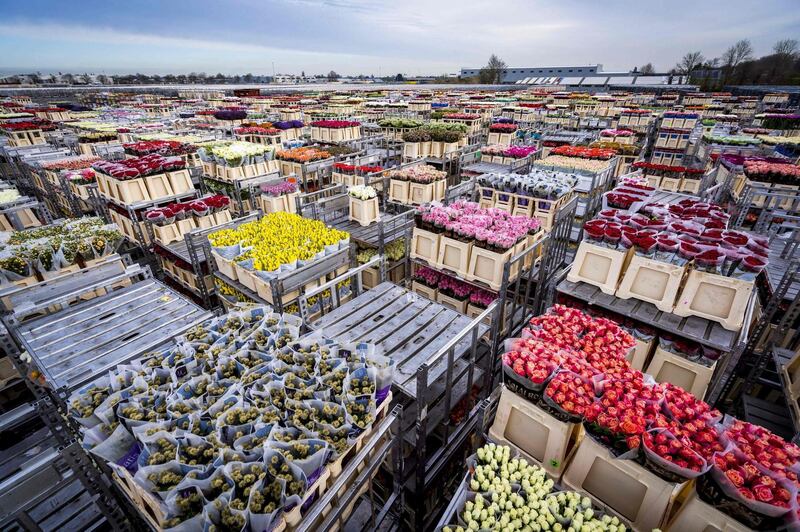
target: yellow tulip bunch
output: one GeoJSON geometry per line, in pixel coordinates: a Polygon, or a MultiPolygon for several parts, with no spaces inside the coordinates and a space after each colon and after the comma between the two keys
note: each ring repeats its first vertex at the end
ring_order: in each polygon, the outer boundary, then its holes
{"type": "Polygon", "coordinates": [[[225,229],[208,235],[212,247],[224,247],[238,244],[248,249],[233,260],[240,261],[252,259],[254,270],[269,271],[276,271],[281,265],[293,263],[298,260],[310,260],[327,246],[337,244],[344,239],[349,238],[349,234],[326,226],[321,221],[306,219],[296,214],[284,212],[274,212],[266,215],[259,220],[243,224],[235,229],[225,229]]]}

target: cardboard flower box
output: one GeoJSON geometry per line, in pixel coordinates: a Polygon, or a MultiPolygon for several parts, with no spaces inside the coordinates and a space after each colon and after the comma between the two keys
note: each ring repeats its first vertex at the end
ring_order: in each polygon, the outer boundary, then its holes
{"type": "Polygon", "coordinates": [[[683,490],[691,487],[691,482],[678,484],[666,481],[643,467],[636,461],[616,458],[611,452],[588,435],[580,443],[575,454],[564,472],[561,482],[565,489],[579,491],[587,494],[602,507],[621,517],[636,530],[651,530],[660,527],[675,501],[683,490]]]}
{"type": "Polygon", "coordinates": [[[158,174],[156,175],[148,176],[144,177],[145,185],[150,199],[155,200],[168,197],[175,195],[173,191],[169,180],[166,174],[158,174]]]}
{"type": "Polygon", "coordinates": [[[658,339],[655,336],[648,341],[645,341],[635,337],[636,346],[630,350],[626,359],[631,363],[631,367],[640,371],[644,372],[653,351],[653,346],[657,344],[658,339]]]}
{"type": "MultiPolygon", "coordinates": [[[[477,246],[473,246],[470,255],[470,259],[466,277],[467,279],[484,283],[495,290],[499,290],[503,281],[503,274],[505,265],[514,255],[517,251],[517,246],[507,250],[503,253],[499,253],[477,246]]],[[[520,268],[516,267],[509,272],[509,282],[515,279],[520,268]]]]}
{"type": "Polygon", "coordinates": [[[410,182],[395,179],[391,179],[389,185],[389,200],[393,202],[402,203],[409,203],[409,188],[410,182]]]}
{"type": "Polygon", "coordinates": [[[349,196],[349,219],[357,222],[362,226],[367,226],[372,223],[378,221],[380,217],[378,198],[374,197],[366,200],[363,200],[349,196]]]}
{"type": "Polygon", "coordinates": [[[592,244],[583,240],[580,244],[567,279],[572,282],[583,282],[599,287],[603,293],[611,295],[615,294],[619,282],[632,254],[632,250],[623,251],[607,248],[592,244]]]}
{"type": "Polygon", "coordinates": [[[675,354],[665,350],[659,346],[655,351],[651,360],[647,367],[646,373],[650,374],[658,382],[668,382],[681,387],[699,398],[703,398],[714,373],[716,363],[709,367],[689,360],[680,355],[675,354]]]}
{"type": "Polygon", "coordinates": [[[634,254],[629,263],[615,295],[622,299],[637,299],[651,303],[664,312],[672,312],[678,292],[685,273],[685,267],[659,261],[634,254]]]}
{"type": "Polygon", "coordinates": [[[747,532],[751,529],[730,516],[701,500],[693,488],[681,506],[666,525],[666,530],[685,532],[747,532]]]}
{"type": "Polygon", "coordinates": [[[446,295],[441,292],[437,293],[436,301],[446,307],[462,314],[466,314],[468,299],[460,300],[446,295]]]}
{"type": "Polygon", "coordinates": [[[408,182],[409,191],[408,192],[408,202],[410,203],[419,205],[432,202],[435,198],[435,183],[429,183],[425,184],[412,182],[408,182]]]}
{"type": "Polygon", "coordinates": [[[414,227],[412,235],[411,257],[421,259],[432,265],[436,265],[438,261],[439,249],[440,235],[414,227]]]}
{"type": "Polygon", "coordinates": [[[689,274],[674,309],[674,314],[682,317],[697,316],[720,323],[726,330],[737,331],[741,329],[749,300],[754,287],[754,282],[714,274],[693,269],[689,274]]]}
{"type": "Polygon", "coordinates": [[[234,281],[238,279],[235,267],[234,266],[234,262],[222,256],[212,249],[211,253],[213,257],[218,271],[222,274],[234,281]]]}
{"type": "Polygon", "coordinates": [[[167,173],[169,183],[174,195],[182,194],[194,190],[194,185],[192,181],[190,173],[186,168],[181,170],[173,171],[167,173]]]}
{"type": "Polygon", "coordinates": [[[473,248],[472,242],[464,242],[450,238],[442,235],[439,242],[439,250],[436,263],[439,268],[449,270],[455,272],[462,277],[466,277],[470,261],[470,254],[473,248]]]}
{"type": "Polygon", "coordinates": [[[412,290],[415,292],[432,301],[437,301],[438,289],[429,287],[416,280],[412,282],[412,290]]]}
{"type": "Polygon", "coordinates": [[[518,452],[531,463],[540,465],[554,479],[559,479],[569,460],[583,437],[582,425],[558,420],[539,407],[503,386],[501,392],[494,423],[489,431],[489,438],[497,444],[508,445],[518,452]]]}

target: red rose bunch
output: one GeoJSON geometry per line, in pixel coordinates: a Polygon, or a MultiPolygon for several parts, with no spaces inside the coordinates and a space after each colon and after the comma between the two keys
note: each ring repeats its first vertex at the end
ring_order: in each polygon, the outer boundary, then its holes
{"type": "Polygon", "coordinates": [[[517,130],[517,124],[501,123],[495,123],[490,126],[489,129],[490,132],[507,133],[511,133],[517,130]]]}
{"type": "Polygon", "coordinates": [[[778,484],[773,476],[766,474],[757,467],[756,463],[733,451],[728,452],[716,454],[713,459],[713,464],[724,477],[724,482],[737,491],[740,496],[749,501],[766,504],[780,508],[790,508],[791,492],[784,486],[778,484]]]}
{"type": "Polygon", "coordinates": [[[164,156],[178,156],[193,153],[197,150],[197,146],[187,143],[177,141],[161,140],[154,140],[150,141],[141,141],[123,144],[124,151],[131,155],[141,156],[151,154],[158,154],[164,156]]]}
{"type": "Polygon", "coordinates": [[[528,379],[536,385],[541,385],[550,377],[552,373],[564,360],[563,352],[556,347],[533,339],[518,340],[513,349],[503,355],[503,364],[510,367],[518,375],[528,379]]]}
{"type": "Polygon", "coordinates": [[[586,159],[605,160],[610,159],[616,155],[616,150],[596,148],[590,148],[582,146],[576,146],[566,145],[553,149],[550,153],[553,155],[559,155],[586,159]]]}
{"type": "Polygon", "coordinates": [[[800,460],[800,447],[785,440],[779,436],[762,427],[739,420],[734,420],[723,432],[724,438],[731,441],[746,457],[756,462],[761,466],[793,482],[798,482],[797,473],[790,469],[800,460]]]}
{"type": "Polygon", "coordinates": [[[545,395],[562,410],[572,415],[583,418],[590,406],[594,403],[596,399],[593,385],[582,377],[569,371],[561,371],[552,378],[545,389],[545,395]]]}
{"type": "Polygon", "coordinates": [[[699,420],[706,424],[710,424],[720,419],[721,413],[700,399],[678,386],[668,383],[663,383],[664,389],[665,408],[668,414],[678,423],[682,423],[699,420]]]}
{"type": "Polygon", "coordinates": [[[644,433],[642,437],[642,442],[645,449],[654,454],[664,461],[669,462],[680,468],[690,470],[698,473],[704,471],[708,465],[706,461],[694,448],[692,442],[685,438],[679,438],[666,429],[654,429],[644,433]]]}
{"type": "Polygon", "coordinates": [[[338,129],[352,127],[356,127],[361,125],[361,123],[356,121],[334,120],[320,120],[309,123],[312,127],[316,127],[334,129],[338,129]]]}

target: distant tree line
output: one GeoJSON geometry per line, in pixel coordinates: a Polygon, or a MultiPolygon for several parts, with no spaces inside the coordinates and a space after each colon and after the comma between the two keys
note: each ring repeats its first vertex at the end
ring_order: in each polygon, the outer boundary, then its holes
{"type": "Polygon", "coordinates": [[[748,39],[742,39],[727,48],[720,57],[708,59],[699,51],[687,52],[673,68],[674,73],[688,76],[692,82],[700,84],[702,90],[712,90],[721,88],[727,85],[800,85],[800,43],[795,39],[782,39],[773,46],[772,53],[758,58],[754,57],[752,45],[748,39]]]}

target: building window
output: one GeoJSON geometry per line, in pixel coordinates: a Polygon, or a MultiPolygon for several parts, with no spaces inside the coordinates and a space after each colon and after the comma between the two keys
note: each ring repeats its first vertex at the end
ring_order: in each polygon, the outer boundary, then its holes
{"type": "Polygon", "coordinates": [[[571,73],[574,71],[571,69],[569,69],[568,72],[571,73]]]}
{"type": "Polygon", "coordinates": [[[562,73],[562,70],[560,69],[556,72],[561,73],[562,73]]]}
{"type": "Polygon", "coordinates": [[[549,73],[553,73],[553,72],[552,68],[550,71],[549,69],[549,73]]]}
{"type": "Polygon", "coordinates": [[[512,74],[515,74],[516,72],[516,70],[512,70],[512,74]]]}

